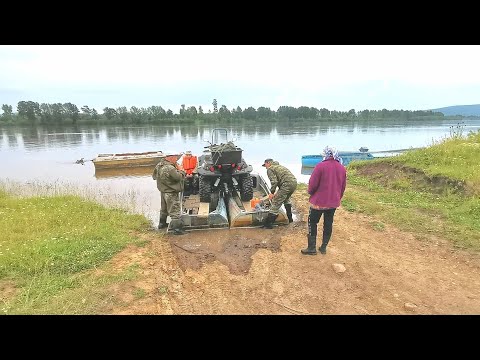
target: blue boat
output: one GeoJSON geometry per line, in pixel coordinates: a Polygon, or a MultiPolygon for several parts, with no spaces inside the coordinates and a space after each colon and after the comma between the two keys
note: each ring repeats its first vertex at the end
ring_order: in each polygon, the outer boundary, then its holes
{"type": "MultiPolygon", "coordinates": [[[[368,160],[387,157],[395,156],[410,150],[418,150],[423,148],[408,148],[392,150],[388,150],[368,152],[369,149],[365,147],[361,147],[358,152],[340,151],[338,153],[341,158],[343,166],[347,166],[352,160],[368,160]]],[[[314,168],[317,164],[323,160],[323,155],[318,154],[314,155],[302,155],[302,174],[306,174],[309,172],[308,168],[314,168]]]]}
{"type": "MultiPolygon", "coordinates": [[[[368,160],[376,158],[370,153],[368,152],[351,152],[339,151],[338,153],[342,161],[341,161],[344,166],[347,166],[351,161],[356,160],[368,160]]],[[[314,167],[323,160],[323,155],[302,155],[302,167],[314,167]]]]}

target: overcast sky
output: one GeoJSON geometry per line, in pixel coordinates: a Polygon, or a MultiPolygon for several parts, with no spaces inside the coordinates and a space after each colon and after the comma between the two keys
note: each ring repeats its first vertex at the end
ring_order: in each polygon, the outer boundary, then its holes
{"type": "Polygon", "coordinates": [[[134,106],[141,107],[160,106],[177,114],[181,106],[202,106],[205,112],[213,109],[212,102],[216,98],[219,106],[226,105],[228,109],[265,106],[275,110],[280,106],[305,106],[343,111],[354,109],[358,111],[387,109],[422,110],[455,105],[480,104],[480,45],[251,45],[60,45],[12,46],[0,45],[0,104],[11,104],[15,113],[18,101],[34,101],[40,103],[72,103],[80,107],[87,105],[101,113],[105,107],[134,106]]]}

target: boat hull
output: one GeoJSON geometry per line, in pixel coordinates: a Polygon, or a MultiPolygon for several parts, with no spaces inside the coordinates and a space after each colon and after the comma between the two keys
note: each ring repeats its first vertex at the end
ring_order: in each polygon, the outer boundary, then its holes
{"type": "Polygon", "coordinates": [[[109,167],[99,168],[95,167],[95,177],[98,179],[121,177],[121,178],[130,177],[141,177],[149,175],[151,176],[155,168],[155,164],[150,166],[140,166],[118,167],[109,167]]]}
{"type": "Polygon", "coordinates": [[[92,160],[96,169],[109,169],[118,168],[141,167],[153,167],[157,165],[160,160],[164,155],[161,151],[156,151],[154,152],[133,153],[111,154],[99,154],[96,158],[92,160]]]}
{"type": "MultiPolygon", "coordinates": [[[[370,160],[375,158],[371,153],[365,152],[339,152],[339,156],[341,157],[343,166],[347,166],[352,160],[370,160]]],[[[323,155],[303,155],[302,158],[302,167],[307,168],[315,167],[317,164],[323,160],[323,155]]]]}

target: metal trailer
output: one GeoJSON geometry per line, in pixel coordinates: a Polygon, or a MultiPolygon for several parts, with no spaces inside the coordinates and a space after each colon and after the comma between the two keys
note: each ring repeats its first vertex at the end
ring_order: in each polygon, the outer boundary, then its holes
{"type": "MultiPolygon", "coordinates": [[[[258,173],[251,173],[253,184],[253,201],[242,201],[240,195],[235,189],[227,189],[226,183],[224,186],[226,191],[220,191],[217,193],[218,199],[213,199],[209,202],[201,202],[199,194],[184,196],[182,193],[182,211],[181,220],[183,221],[185,230],[211,229],[218,228],[241,228],[258,227],[262,226],[267,215],[271,205],[271,201],[266,197],[269,193],[269,189],[264,179],[258,173]]],[[[288,219],[283,205],[279,214],[273,225],[288,225],[288,219]]],[[[169,227],[166,231],[171,231],[169,227]]]]}

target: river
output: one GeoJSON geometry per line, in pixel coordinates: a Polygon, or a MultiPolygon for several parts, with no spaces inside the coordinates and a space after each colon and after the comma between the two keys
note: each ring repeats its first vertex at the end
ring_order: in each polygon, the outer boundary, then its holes
{"type": "MultiPolygon", "coordinates": [[[[51,193],[74,192],[104,203],[122,207],[136,213],[142,213],[155,224],[158,220],[160,197],[150,173],[137,173],[118,176],[97,176],[92,160],[99,153],[141,152],[157,150],[179,152],[190,150],[199,157],[205,149],[213,126],[175,125],[125,127],[119,126],[80,126],[60,127],[0,127],[0,181],[13,188],[19,184],[27,184],[33,194],[45,192],[46,187],[51,193]],[[82,157],[86,160],[84,165],[74,163],[82,157]]],[[[459,128],[458,121],[437,121],[381,121],[356,123],[346,122],[337,123],[327,122],[310,123],[304,122],[293,122],[281,124],[247,124],[225,126],[229,131],[229,136],[243,151],[243,158],[268,182],[265,169],[261,166],[265,158],[272,158],[291,169],[300,182],[308,182],[309,175],[302,171],[301,155],[319,154],[326,145],[336,146],[339,151],[356,151],[363,146],[374,152],[427,146],[448,136],[459,128]]],[[[463,134],[480,129],[480,120],[462,120],[460,127],[463,134]]]]}

